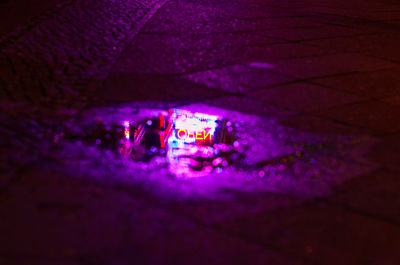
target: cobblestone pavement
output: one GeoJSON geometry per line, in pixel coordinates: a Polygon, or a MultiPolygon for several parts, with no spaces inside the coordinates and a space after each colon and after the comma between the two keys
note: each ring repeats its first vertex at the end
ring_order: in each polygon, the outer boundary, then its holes
{"type": "Polygon", "coordinates": [[[147,1],[91,0],[63,0],[18,27],[3,33],[0,38],[0,155],[0,264],[292,264],[365,264],[394,265],[400,263],[400,151],[400,4],[389,0],[348,1],[191,0],[147,1]],[[175,180],[157,168],[126,164],[95,147],[73,142],[63,146],[57,144],[66,132],[82,125],[89,117],[102,118],[137,114],[139,109],[198,108],[243,121],[254,157],[265,155],[269,169],[254,179],[249,169],[227,171],[211,182],[175,180]]]}
{"type": "Polygon", "coordinates": [[[106,75],[116,58],[132,39],[143,24],[161,5],[162,1],[148,0],[150,1],[67,1],[60,4],[53,11],[38,17],[32,24],[4,36],[1,43],[2,55],[1,61],[2,69],[2,96],[8,100],[19,102],[24,101],[35,102],[39,100],[54,102],[58,100],[69,101],[84,97],[90,79],[106,75]]]}
{"type": "Polygon", "coordinates": [[[4,0],[0,2],[0,12],[2,19],[0,27],[0,35],[8,32],[18,30],[16,29],[20,27],[24,27],[28,23],[33,23],[42,12],[51,12],[54,8],[58,8],[62,6],[63,2],[59,1],[43,0],[45,1],[30,0],[24,1],[24,6],[27,8],[21,9],[21,1],[16,1],[4,0]]]}

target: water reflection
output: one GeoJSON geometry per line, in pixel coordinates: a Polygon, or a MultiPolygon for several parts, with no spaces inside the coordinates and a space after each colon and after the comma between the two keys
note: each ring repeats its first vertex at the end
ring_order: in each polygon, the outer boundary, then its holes
{"type": "MultiPolygon", "coordinates": [[[[118,182],[138,184],[153,192],[193,197],[202,194],[217,196],[215,192],[221,189],[233,189],[259,191],[270,190],[310,196],[319,196],[328,192],[331,187],[370,170],[373,166],[363,162],[363,153],[374,140],[367,138],[358,138],[336,135],[319,135],[300,131],[282,126],[273,118],[266,118],[199,104],[193,104],[181,109],[166,110],[131,106],[95,109],[85,112],[82,116],[66,125],[65,136],[56,141],[55,153],[63,170],[70,169],[84,177],[95,178],[105,182],[118,182]],[[182,178],[189,181],[175,181],[182,178]]],[[[221,196],[226,193],[217,193],[221,196]]]]}
{"type": "Polygon", "coordinates": [[[234,140],[232,124],[228,121],[224,120],[217,116],[207,114],[176,109],[171,112],[170,125],[172,129],[172,133],[168,136],[167,155],[169,170],[175,175],[180,177],[185,176],[190,177],[203,176],[216,169],[218,170],[229,165],[230,155],[236,151],[233,144],[234,140]]]}
{"type": "MultiPolygon", "coordinates": [[[[169,111],[161,113],[156,117],[148,118],[138,121],[125,120],[119,125],[110,126],[99,121],[94,127],[84,130],[86,135],[83,138],[90,141],[94,141],[99,147],[117,150],[119,154],[134,160],[135,161],[148,161],[152,159],[156,156],[160,156],[166,159],[170,173],[178,177],[197,177],[206,175],[213,171],[220,171],[225,167],[229,166],[237,156],[238,144],[234,135],[235,127],[230,121],[226,120],[219,116],[179,109],[170,109],[169,111]]],[[[82,136],[74,136],[78,138],[82,138],[82,136]]]]}

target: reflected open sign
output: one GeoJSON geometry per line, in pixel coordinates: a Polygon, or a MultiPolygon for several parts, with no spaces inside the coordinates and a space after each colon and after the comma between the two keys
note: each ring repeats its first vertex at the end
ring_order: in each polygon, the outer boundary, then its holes
{"type": "Polygon", "coordinates": [[[189,139],[198,140],[211,141],[212,139],[211,129],[205,129],[199,132],[188,131],[187,129],[178,129],[180,130],[176,130],[176,135],[177,139],[181,140],[185,140],[189,138],[189,139]]]}
{"type": "Polygon", "coordinates": [[[174,140],[180,143],[207,145],[211,145],[214,139],[214,135],[216,130],[218,126],[216,120],[217,122],[218,117],[216,116],[200,113],[187,111],[183,110],[175,109],[172,114],[170,119],[173,126],[173,136],[170,141],[174,140]]]}

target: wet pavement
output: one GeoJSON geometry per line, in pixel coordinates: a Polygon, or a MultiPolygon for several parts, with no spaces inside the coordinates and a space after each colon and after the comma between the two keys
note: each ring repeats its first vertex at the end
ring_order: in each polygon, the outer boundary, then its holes
{"type": "Polygon", "coordinates": [[[244,1],[195,1],[185,0],[153,1],[120,0],[89,1],[73,0],[54,3],[43,1],[32,9],[4,19],[0,40],[0,156],[0,264],[275,264],[365,264],[394,265],[400,263],[400,105],[400,59],[399,55],[400,5],[392,1],[244,1]]]}
{"type": "Polygon", "coordinates": [[[276,119],[256,116],[209,106],[204,104],[194,104],[168,110],[146,109],[129,105],[118,107],[92,109],[66,124],[65,128],[55,135],[47,153],[51,153],[52,164],[62,171],[74,170],[71,174],[112,184],[133,185],[143,189],[157,197],[174,201],[184,198],[206,199],[226,196],[225,190],[247,191],[268,191],[306,198],[311,198],[329,195],[335,186],[378,167],[366,160],[365,153],[377,140],[367,136],[344,136],[332,134],[323,135],[303,132],[279,125],[276,119]],[[114,176],[110,177],[110,172],[114,172],[114,176]]]}

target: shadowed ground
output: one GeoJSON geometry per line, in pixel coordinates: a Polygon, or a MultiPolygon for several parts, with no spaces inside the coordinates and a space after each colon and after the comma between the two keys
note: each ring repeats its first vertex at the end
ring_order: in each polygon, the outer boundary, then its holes
{"type": "Polygon", "coordinates": [[[299,264],[365,264],[394,265],[400,263],[400,64],[400,5],[394,1],[341,1],[200,0],[138,1],[89,1],[74,0],[55,3],[41,2],[29,10],[7,1],[3,4],[18,14],[3,19],[0,40],[0,264],[299,264]],[[230,169],[210,182],[177,180],[160,169],[141,169],[133,164],[120,168],[118,160],[93,148],[89,151],[72,143],[66,147],[58,144],[59,135],[81,125],[89,115],[106,117],[147,108],[193,107],[243,121],[255,154],[269,153],[256,165],[264,163],[262,176],[246,167],[241,171],[230,169]],[[239,178],[230,182],[226,180],[230,175],[239,178]]]}

